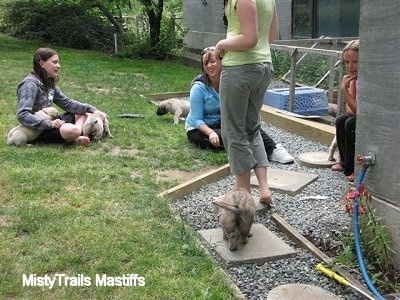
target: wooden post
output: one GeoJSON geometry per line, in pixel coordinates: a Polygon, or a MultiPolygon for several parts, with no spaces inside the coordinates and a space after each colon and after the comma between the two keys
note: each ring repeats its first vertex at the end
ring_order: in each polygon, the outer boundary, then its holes
{"type": "Polygon", "coordinates": [[[295,48],[292,50],[291,57],[291,61],[290,88],[290,92],[289,111],[292,112],[294,111],[295,97],[296,80],[297,64],[297,58],[298,50],[299,49],[295,48]]]}

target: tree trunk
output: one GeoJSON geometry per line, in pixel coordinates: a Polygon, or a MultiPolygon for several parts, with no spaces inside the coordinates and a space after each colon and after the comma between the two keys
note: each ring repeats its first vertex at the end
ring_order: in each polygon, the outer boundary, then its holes
{"type": "Polygon", "coordinates": [[[96,2],[93,3],[93,6],[98,8],[106,17],[112,24],[117,32],[122,34],[124,32],[123,21],[122,19],[119,21],[115,18],[108,8],[102,4],[96,1],[96,2]]]}
{"type": "Polygon", "coordinates": [[[162,19],[163,7],[163,0],[140,0],[140,1],[144,7],[149,19],[150,31],[150,46],[153,47],[157,46],[160,41],[161,23],[162,19]]]}

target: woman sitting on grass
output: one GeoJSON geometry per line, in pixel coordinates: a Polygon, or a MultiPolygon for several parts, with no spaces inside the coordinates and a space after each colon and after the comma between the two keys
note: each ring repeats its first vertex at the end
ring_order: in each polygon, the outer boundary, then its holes
{"type": "MultiPolygon", "coordinates": [[[[33,62],[33,69],[17,86],[18,105],[17,116],[19,122],[28,127],[42,132],[34,142],[55,143],[73,143],[81,145],[87,145],[91,142],[88,137],[82,135],[82,127],[87,117],[86,113],[92,113],[97,110],[94,106],[76,101],[63,94],[56,84],[58,81],[58,74],[60,69],[59,56],[55,50],[48,48],[40,48],[34,53],[33,62]],[[34,114],[36,112],[44,108],[52,106],[54,103],[65,111],[63,115],[53,120],[48,120],[34,114]]],[[[97,111],[101,114],[105,113],[97,111]]]]}
{"type": "MultiPolygon", "coordinates": [[[[202,65],[201,74],[193,80],[189,98],[190,104],[190,112],[186,120],[185,128],[186,128],[188,140],[193,144],[203,149],[224,150],[221,134],[221,120],[220,107],[219,86],[221,70],[221,61],[212,57],[213,47],[207,47],[201,53],[201,63],[202,65]]],[[[269,160],[285,164],[293,163],[294,159],[281,144],[276,144],[261,128],[260,131],[266,152],[269,160]]]]}

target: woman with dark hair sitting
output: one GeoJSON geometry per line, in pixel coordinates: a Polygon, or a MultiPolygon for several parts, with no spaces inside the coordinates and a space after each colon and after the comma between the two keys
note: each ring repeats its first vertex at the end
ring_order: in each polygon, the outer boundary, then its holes
{"type": "Polygon", "coordinates": [[[40,48],[34,53],[33,60],[33,69],[17,86],[18,105],[17,116],[19,122],[24,125],[32,129],[43,131],[34,142],[55,143],[73,143],[81,145],[89,145],[90,139],[82,134],[83,125],[87,118],[87,113],[99,112],[102,116],[106,114],[99,111],[94,106],[71,99],[62,93],[57,85],[58,79],[58,74],[61,67],[58,54],[55,50],[48,48],[40,48]],[[57,119],[49,120],[35,114],[35,112],[47,107],[51,107],[54,103],[66,112],[57,119]]]}

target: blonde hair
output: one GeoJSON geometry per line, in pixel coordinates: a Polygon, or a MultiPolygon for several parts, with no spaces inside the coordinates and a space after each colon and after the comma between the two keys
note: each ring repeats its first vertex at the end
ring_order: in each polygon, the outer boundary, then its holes
{"type": "Polygon", "coordinates": [[[358,40],[353,40],[346,44],[346,45],[343,49],[342,53],[346,52],[348,50],[359,51],[359,40],[357,39],[358,40]]]}

